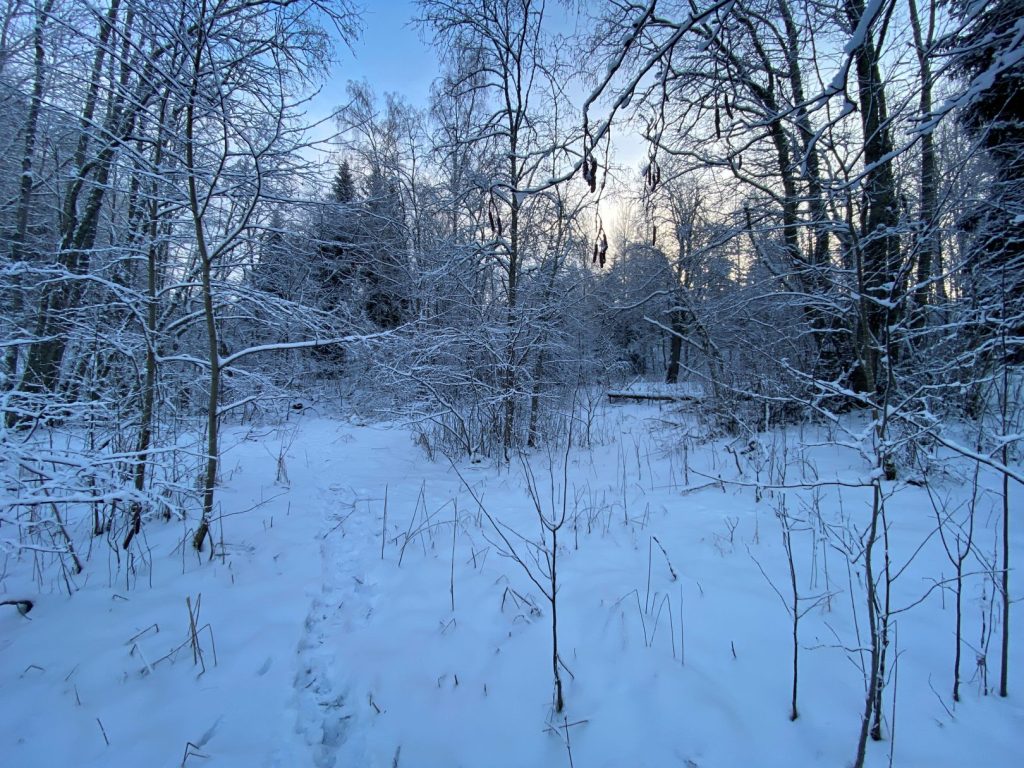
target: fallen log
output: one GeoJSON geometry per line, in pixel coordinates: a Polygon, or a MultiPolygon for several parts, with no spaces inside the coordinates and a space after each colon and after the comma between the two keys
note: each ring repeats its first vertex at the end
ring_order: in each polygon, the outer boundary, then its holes
{"type": "Polygon", "coordinates": [[[703,398],[690,394],[635,393],[633,392],[608,392],[609,403],[614,403],[622,401],[651,402],[698,402],[703,398]]]}

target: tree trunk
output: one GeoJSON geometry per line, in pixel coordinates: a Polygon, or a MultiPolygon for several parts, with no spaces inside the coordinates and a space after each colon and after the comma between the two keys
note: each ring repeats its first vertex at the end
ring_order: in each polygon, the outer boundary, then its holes
{"type": "MultiPolygon", "coordinates": [[[[941,242],[938,217],[938,163],[933,132],[929,130],[921,136],[921,170],[920,191],[921,225],[917,245],[917,269],[914,302],[916,313],[913,321],[916,328],[925,325],[927,320],[927,308],[931,301],[933,279],[944,280],[941,276],[941,242]]],[[[933,0],[927,0],[929,7],[929,23],[926,37],[923,32],[916,0],[909,0],[910,18],[921,77],[920,112],[923,118],[931,114],[934,79],[930,66],[929,53],[934,41],[935,5],[933,0]]]]}
{"type": "Polygon", "coordinates": [[[504,394],[504,420],[502,440],[505,462],[510,461],[512,445],[514,441],[514,426],[516,406],[516,387],[517,347],[516,343],[518,274],[519,270],[520,204],[518,188],[520,181],[520,163],[516,156],[518,143],[517,138],[518,123],[521,117],[510,112],[509,117],[510,145],[510,221],[508,254],[506,340],[505,358],[503,363],[506,369],[503,384],[504,394]]]}
{"type": "MultiPolygon", "coordinates": [[[[187,175],[188,196],[200,266],[204,321],[206,330],[209,367],[207,418],[207,451],[203,482],[203,504],[200,522],[192,540],[194,548],[200,552],[208,535],[212,517],[219,456],[218,435],[219,424],[218,411],[221,367],[212,284],[212,258],[207,242],[203,217],[204,208],[199,199],[195,153],[196,102],[198,96],[201,66],[205,43],[205,29],[200,22],[192,63],[192,81],[185,115],[185,162],[187,175]]],[[[206,2],[202,1],[199,19],[204,20],[206,13],[206,2]]]]}
{"type": "MultiPolygon", "coordinates": [[[[154,183],[154,193],[148,207],[148,237],[146,271],[146,309],[144,334],[146,342],[145,376],[143,386],[139,434],[133,470],[133,481],[136,494],[140,498],[145,490],[147,461],[152,437],[156,393],[157,359],[156,351],[158,318],[158,262],[159,246],[157,242],[160,224],[160,209],[154,183]]],[[[158,132],[153,161],[153,167],[157,175],[162,165],[165,136],[165,118],[167,99],[165,94],[160,110],[158,132]]],[[[141,531],[142,501],[138,498],[132,502],[130,509],[129,531],[123,542],[123,549],[128,549],[134,536],[141,531]]]]}
{"type": "MultiPolygon", "coordinates": [[[[39,10],[33,32],[34,69],[32,93],[25,128],[18,201],[15,218],[15,229],[11,250],[12,261],[16,263],[26,261],[26,244],[32,193],[35,186],[34,159],[45,78],[45,62],[44,29],[55,0],[47,0],[46,4],[39,10]]],[[[15,321],[20,323],[24,302],[20,276],[15,274],[12,281],[10,310],[15,321]]],[[[16,376],[18,367],[18,347],[13,345],[5,352],[5,366],[12,379],[16,376]]],[[[19,420],[18,414],[12,410],[6,413],[5,420],[8,427],[13,427],[19,420]]]]}
{"type": "Polygon", "coordinates": [[[871,518],[868,535],[865,544],[865,573],[866,595],[870,640],[870,658],[866,685],[865,702],[855,760],[853,768],[863,768],[866,756],[866,749],[874,708],[878,699],[877,692],[880,662],[880,653],[881,643],[877,624],[878,614],[876,582],[873,570],[872,555],[877,536],[882,500],[882,493],[877,478],[873,483],[873,498],[871,518]]]}
{"type": "MultiPolygon", "coordinates": [[[[75,157],[76,175],[68,190],[61,219],[62,238],[56,263],[71,275],[82,275],[88,272],[91,252],[97,238],[100,214],[105,200],[112,165],[122,139],[133,132],[135,116],[145,102],[145,97],[141,92],[136,103],[125,108],[125,96],[132,73],[136,71],[139,56],[129,51],[135,12],[130,11],[123,27],[119,79],[112,85],[102,132],[107,141],[94,159],[87,159],[88,143],[95,124],[94,117],[105,59],[108,53],[110,35],[117,21],[120,1],[114,0],[100,26],[89,86],[79,126],[80,133],[75,157]],[[79,199],[91,174],[90,191],[82,211],[78,210],[79,199]]],[[[41,300],[35,332],[38,340],[29,351],[23,387],[31,391],[56,392],[72,325],[67,313],[80,303],[83,293],[82,283],[74,280],[58,280],[45,291],[41,300]]]]}
{"type": "Polygon", "coordinates": [[[670,320],[672,333],[670,337],[670,343],[669,358],[666,376],[666,383],[674,385],[678,382],[682,350],[683,334],[686,330],[685,323],[685,311],[679,308],[672,310],[670,320]]]}
{"type": "MultiPolygon", "coordinates": [[[[895,230],[898,223],[897,188],[892,166],[893,149],[885,100],[884,82],[880,70],[880,55],[872,30],[878,17],[870,20],[861,40],[852,54],[856,65],[863,146],[863,176],[864,198],[858,242],[859,264],[858,274],[861,290],[859,324],[856,336],[861,367],[854,379],[855,386],[862,392],[881,392],[886,383],[879,375],[882,342],[887,324],[899,323],[899,312],[893,309],[898,303],[899,240],[895,230]]],[[[858,29],[865,12],[864,0],[846,0],[846,14],[853,29],[858,29]]]]}

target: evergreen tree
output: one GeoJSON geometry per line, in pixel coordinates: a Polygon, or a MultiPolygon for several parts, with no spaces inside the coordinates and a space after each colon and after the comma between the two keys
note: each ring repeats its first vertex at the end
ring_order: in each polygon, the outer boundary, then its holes
{"type": "Polygon", "coordinates": [[[954,63],[967,82],[962,122],[986,151],[993,164],[993,182],[986,197],[977,205],[966,223],[973,237],[970,259],[971,281],[982,316],[988,317],[983,334],[991,333],[994,328],[991,319],[999,318],[995,326],[1006,327],[1010,361],[1018,363],[1024,361],[1024,319],[1022,315],[1024,292],[1024,24],[1024,0],[998,0],[982,3],[961,0],[958,9],[965,23],[953,41],[954,63]]]}
{"type": "Polygon", "coordinates": [[[342,161],[336,174],[332,184],[332,196],[333,202],[340,204],[349,204],[353,202],[355,198],[355,187],[349,163],[347,159],[342,161]]]}
{"type": "Polygon", "coordinates": [[[350,306],[353,290],[352,281],[358,271],[359,253],[356,221],[358,203],[352,171],[347,160],[343,160],[332,182],[328,205],[323,206],[317,234],[317,257],[312,276],[316,284],[317,304],[323,310],[335,313],[345,312],[350,306]]]}
{"type": "Polygon", "coordinates": [[[379,168],[374,168],[366,181],[366,197],[359,210],[359,232],[365,260],[362,266],[364,289],[363,309],[368,319],[380,329],[393,329],[402,323],[407,310],[406,252],[404,207],[397,186],[389,180],[379,168]]]}

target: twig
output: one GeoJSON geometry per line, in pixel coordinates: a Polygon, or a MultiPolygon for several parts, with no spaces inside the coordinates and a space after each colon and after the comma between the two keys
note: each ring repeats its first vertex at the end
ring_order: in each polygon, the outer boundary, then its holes
{"type": "Polygon", "coordinates": [[[128,640],[125,644],[130,644],[135,642],[137,640],[143,635],[147,633],[151,630],[155,630],[156,633],[159,633],[159,627],[157,623],[153,623],[144,629],[139,632],[128,640]]]}
{"type": "Polygon", "coordinates": [[[574,768],[572,755],[568,720],[564,715],[563,720],[564,722],[563,726],[565,733],[566,746],[567,750],[570,768],[574,768]]]}
{"type": "Polygon", "coordinates": [[[98,724],[107,747],[111,746],[108,738],[103,725],[99,718],[97,716],[96,721],[98,724]]]}
{"type": "Polygon", "coordinates": [[[677,574],[672,565],[667,552],[656,536],[652,536],[654,542],[658,545],[664,556],[671,575],[671,581],[677,581],[677,574]]]}
{"type": "Polygon", "coordinates": [[[388,485],[386,484],[385,489],[383,513],[382,530],[381,557],[382,561],[384,558],[385,547],[386,541],[386,530],[388,506],[388,485]]]}
{"type": "Polygon", "coordinates": [[[184,768],[189,757],[196,757],[204,759],[208,758],[209,756],[198,751],[199,747],[191,742],[189,740],[186,744],[181,764],[181,768],[184,768]]]}

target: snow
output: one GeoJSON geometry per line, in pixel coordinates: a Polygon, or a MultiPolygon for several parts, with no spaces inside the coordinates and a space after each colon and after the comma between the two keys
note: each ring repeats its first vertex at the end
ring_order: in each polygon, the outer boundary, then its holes
{"type": "MultiPolygon", "coordinates": [[[[28,617],[0,605],[0,679],[5,715],[0,722],[0,753],[4,766],[148,766],[781,766],[846,765],[852,761],[864,699],[856,630],[866,632],[857,562],[846,568],[844,525],[865,526],[871,489],[833,485],[799,489],[800,467],[812,467],[821,480],[868,477],[871,467],[856,449],[838,447],[812,427],[745,440],[695,440],[664,424],[687,419],[687,404],[600,405],[588,448],[569,453],[568,520],[559,534],[557,599],[566,711],[552,709],[550,606],[519,564],[501,555],[502,541],[468,492],[461,475],[523,553],[541,533],[520,465],[429,462],[404,428],[389,424],[359,425],[306,413],[298,423],[258,429],[234,427],[227,438],[214,539],[224,544],[211,561],[189,549],[187,523],[149,523],[131,565],[101,538],[88,543],[86,522],[69,522],[89,562],[70,598],[56,569],[34,570],[32,552],[8,558],[0,583],[5,599],[29,597],[37,602],[28,617]],[[788,596],[788,569],[775,510],[784,498],[793,519],[797,574],[803,598],[831,595],[801,620],[799,719],[789,722],[791,623],[775,589],[788,596]],[[194,662],[186,597],[197,607],[202,665],[194,662]],[[286,448],[287,485],[275,481],[278,448],[286,448]],[[786,444],[785,482],[770,472],[786,444]],[[815,503],[828,529],[813,524],[815,503]]],[[[886,741],[869,744],[868,764],[913,766],[1018,765],[1021,754],[1021,641],[1013,639],[1009,700],[981,692],[975,654],[993,592],[972,559],[965,582],[963,700],[951,702],[953,598],[933,585],[953,572],[940,543],[926,490],[888,483],[893,561],[906,569],[894,584],[894,607],[922,602],[898,616],[888,661],[899,658],[886,693],[886,741]]],[[[983,469],[975,546],[991,558],[998,526],[997,474],[983,469]]],[[[562,453],[539,451],[529,457],[546,511],[558,506],[562,453]]],[[[955,460],[944,460],[932,491],[955,507],[970,491],[955,460]]],[[[990,686],[998,681],[998,636],[987,653],[990,686]]],[[[1010,592],[1020,594],[1024,581],[1013,571],[1010,592]]],[[[1010,560],[1024,557],[1018,536],[1010,560]]]]}

